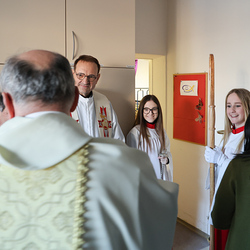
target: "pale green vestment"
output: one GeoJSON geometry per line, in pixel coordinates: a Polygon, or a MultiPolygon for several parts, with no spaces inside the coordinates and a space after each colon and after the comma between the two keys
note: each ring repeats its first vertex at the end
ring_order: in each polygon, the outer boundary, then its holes
{"type": "Polygon", "coordinates": [[[169,182],[160,182],[156,179],[148,156],[143,152],[127,147],[122,141],[105,138],[94,138],[87,136],[78,123],[65,114],[59,113],[55,114],[48,114],[35,118],[16,117],[0,126],[0,249],[55,249],[59,250],[68,249],[119,249],[172,249],[177,213],[178,184],[169,182]]]}

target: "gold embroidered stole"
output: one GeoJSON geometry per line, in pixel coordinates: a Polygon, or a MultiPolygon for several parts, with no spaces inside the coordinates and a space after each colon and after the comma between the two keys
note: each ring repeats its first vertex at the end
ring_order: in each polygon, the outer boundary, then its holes
{"type": "Polygon", "coordinates": [[[87,168],[88,157],[87,145],[62,162],[52,167],[42,170],[34,170],[28,171],[1,165],[0,166],[0,243],[1,249],[81,249],[84,242],[84,218],[86,197],[85,197],[88,167],[87,168]]]}

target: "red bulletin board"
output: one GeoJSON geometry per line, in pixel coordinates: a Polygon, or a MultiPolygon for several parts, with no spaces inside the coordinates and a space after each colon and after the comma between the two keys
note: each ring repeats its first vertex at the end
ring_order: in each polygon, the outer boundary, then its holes
{"type": "Polygon", "coordinates": [[[206,145],[207,117],[206,110],[207,112],[207,100],[206,96],[207,88],[207,73],[198,73],[196,74],[174,74],[174,97],[173,99],[174,103],[173,107],[174,107],[173,113],[174,117],[173,122],[173,138],[182,140],[203,145],[206,145]]]}

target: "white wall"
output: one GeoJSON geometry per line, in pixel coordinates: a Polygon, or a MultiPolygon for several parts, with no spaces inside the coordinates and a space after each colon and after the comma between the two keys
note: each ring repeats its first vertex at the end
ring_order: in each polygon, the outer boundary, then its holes
{"type": "MultiPolygon", "coordinates": [[[[224,128],[224,99],[228,91],[233,88],[245,88],[250,89],[250,31],[248,27],[250,20],[249,10],[250,6],[249,0],[179,0],[136,0],[136,53],[167,55],[167,89],[166,93],[167,121],[165,127],[170,138],[174,164],[174,181],[180,184],[178,217],[209,234],[209,226],[207,220],[209,209],[209,192],[204,189],[208,166],[204,159],[204,146],[194,144],[173,139],[173,73],[196,73],[209,71],[209,54],[214,54],[215,60],[215,94],[216,116],[216,131],[224,128]],[[167,36],[164,35],[167,29],[167,36]]],[[[221,135],[216,134],[216,144],[220,143],[221,135]]]]}
{"type": "MultiPolygon", "coordinates": [[[[188,73],[209,72],[209,53],[214,54],[215,60],[215,94],[216,116],[216,130],[223,129],[224,123],[224,100],[228,91],[233,88],[245,88],[250,89],[250,31],[248,27],[250,20],[249,12],[250,6],[250,2],[246,0],[237,1],[233,0],[168,0],[168,31],[167,76],[168,103],[167,132],[171,139],[171,147],[174,160],[174,181],[180,184],[179,207],[179,217],[191,224],[199,228],[204,232],[208,232],[206,217],[209,205],[209,199],[208,192],[204,190],[204,186],[207,168],[210,166],[204,161],[204,147],[185,142],[174,140],[172,136],[173,128],[173,124],[171,120],[173,116],[173,103],[171,99],[173,95],[173,73],[188,73]]],[[[216,134],[216,144],[220,143],[221,135],[216,134]]]]}
{"type": "Polygon", "coordinates": [[[167,49],[166,45],[167,39],[167,31],[166,27],[167,17],[166,13],[167,9],[167,0],[135,0],[135,10],[136,8],[135,21],[136,26],[135,29],[135,37],[136,35],[135,43],[135,47],[136,53],[146,54],[165,55],[167,49]]]}

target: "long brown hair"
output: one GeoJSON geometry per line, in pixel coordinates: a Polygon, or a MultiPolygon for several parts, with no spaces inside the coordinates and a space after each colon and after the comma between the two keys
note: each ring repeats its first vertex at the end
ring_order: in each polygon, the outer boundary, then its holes
{"type": "MultiPolygon", "coordinates": [[[[232,126],[233,126],[227,115],[227,100],[229,95],[233,93],[237,94],[237,95],[239,98],[241,100],[245,115],[245,123],[247,119],[250,112],[250,93],[247,89],[241,88],[237,88],[239,89],[232,89],[227,95],[225,101],[225,120],[224,131],[224,135],[222,139],[223,141],[223,145],[222,149],[224,150],[226,144],[228,140],[230,134],[232,130],[232,126]]],[[[238,146],[237,147],[237,152],[239,153],[242,147],[244,140],[244,134],[238,146]]]]}
{"type": "Polygon", "coordinates": [[[163,124],[163,119],[161,106],[159,101],[156,96],[152,95],[145,95],[140,102],[139,108],[137,113],[135,121],[134,126],[139,125],[140,125],[140,129],[139,144],[140,145],[141,136],[142,138],[143,143],[146,142],[150,149],[150,151],[152,146],[149,139],[149,135],[147,125],[147,121],[144,119],[143,114],[143,109],[146,103],[151,100],[156,103],[158,110],[158,117],[156,118],[155,125],[155,129],[159,137],[161,145],[161,150],[165,149],[165,138],[163,124]]]}

